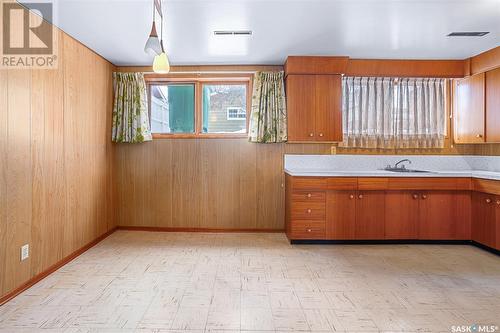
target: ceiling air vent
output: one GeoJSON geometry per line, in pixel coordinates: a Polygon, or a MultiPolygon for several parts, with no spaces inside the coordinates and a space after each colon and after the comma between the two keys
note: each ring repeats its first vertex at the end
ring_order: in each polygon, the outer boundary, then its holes
{"type": "Polygon", "coordinates": [[[453,37],[481,37],[489,33],[490,32],[453,32],[449,34],[446,36],[453,37]]]}
{"type": "Polygon", "coordinates": [[[238,30],[234,31],[230,30],[223,30],[219,31],[214,31],[214,35],[220,35],[224,36],[231,35],[235,36],[238,35],[252,35],[252,31],[250,30],[238,30]]]}

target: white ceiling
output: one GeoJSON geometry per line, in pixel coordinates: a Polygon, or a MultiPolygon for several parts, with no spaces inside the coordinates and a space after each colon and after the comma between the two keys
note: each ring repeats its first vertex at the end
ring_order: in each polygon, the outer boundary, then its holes
{"type": "MultiPolygon", "coordinates": [[[[287,55],[346,55],[356,58],[463,59],[500,45],[500,0],[420,0],[265,0],[163,0],[166,14],[164,43],[172,65],[201,64],[282,64],[287,55]],[[481,37],[445,37],[451,31],[491,31],[488,35],[481,37]],[[213,30],[248,30],[253,30],[253,36],[214,36],[213,30]]],[[[55,24],[74,37],[116,65],[151,65],[152,59],[142,51],[151,27],[152,0],[55,0],[55,24]]]]}

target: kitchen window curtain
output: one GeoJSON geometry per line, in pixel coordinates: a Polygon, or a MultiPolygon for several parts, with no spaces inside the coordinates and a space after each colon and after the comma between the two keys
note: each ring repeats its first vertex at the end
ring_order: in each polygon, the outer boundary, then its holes
{"type": "Polygon", "coordinates": [[[257,72],[254,77],[253,88],[251,112],[249,128],[249,140],[252,142],[267,143],[274,143],[287,141],[286,110],[286,104],[284,84],[284,72],[257,72]]]}
{"type": "Polygon", "coordinates": [[[114,102],[112,122],[112,141],[119,143],[139,143],[152,140],[147,105],[147,91],[143,73],[113,73],[114,97],[114,102]]]}
{"type": "Polygon", "coordinates": [[[433,78],[391,78],[369,77],[343,77],[343,119],[344,141],[342,145],[346,147],[367,148],[443,148],[446,131],[446,113],[445,104],[446,80],[433,78]]]}

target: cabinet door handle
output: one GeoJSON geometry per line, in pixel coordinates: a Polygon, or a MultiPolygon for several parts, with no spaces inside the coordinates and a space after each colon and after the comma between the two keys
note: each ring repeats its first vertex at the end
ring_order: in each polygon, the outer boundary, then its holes
{"type": "Polygon", "coordinates": [[[309,214],[313,211],[311,209],[307,209],[307,213],[309,214]]]}
{"type": "Polygon", "coordinates": [[[313,232],[312,231],[312,230],[313,229],[309,228],[305,230],[309,233],[313,232]]]}
{"type": "Polygon", "coordinates": [[[500,206],[500,200],[496,200],[496,204],[500,206]]]}
{"type": "Polygon", "coordinates": [[[363,195],[361,194],[359,195],[358,196],[359,199],[363,199],[363,195]]]}
{"type": "Polygon", "coordinates": [[[354,195],[352,193],[349,197],[350,199],[354,199],[354,195]]]}
{"type": "Polygon", "coordinates": [[[417,194],[413,194],[412,196],[414,200],[418,199],[418,195],[417,194]]]}
{"type": "Polygon", "coordinates": [[[489,198],[488,197],[485,201],[487,202],[485,203],[489,203],[488,204],[492,202],[493,201],[489,198]]]}
{"type": "Polygon", "coordinates": [[[425,195],[422,195],[422,199],[425,199],[423,200],[427,199],[427,195],[423,194],[425,195]]]}
{"type": "Polygon", "coordinates": [[[482,134],[478,134],[477,133],[476,138],[481,138],[484,136],[482,134]]]}
{"type": "Polygon", "coordinates": [[[315,134],[311,133],[310,132],[309,137],[313,137],[314,135],[315,134]]]}
{"type": "Polygon", "coordinates": [[[311,192],[310,194],[309,192],[307,195],[308,198],[311,198],[312,196],[311,192]]]}
{"type": "Polygon", "coordinates": [[[321,133],[320,132],[319,137],[323,137],[323,133],[321,133]]]}

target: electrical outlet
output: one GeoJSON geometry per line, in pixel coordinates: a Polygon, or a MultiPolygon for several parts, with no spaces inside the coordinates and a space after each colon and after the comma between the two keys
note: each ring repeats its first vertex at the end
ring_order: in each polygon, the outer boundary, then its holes
{"type": "Polygon", "coordinates": [[[29,256],[29,244],[26,244],[21,247],[21,261],[22,261],[26,260],[29,256]]]}

